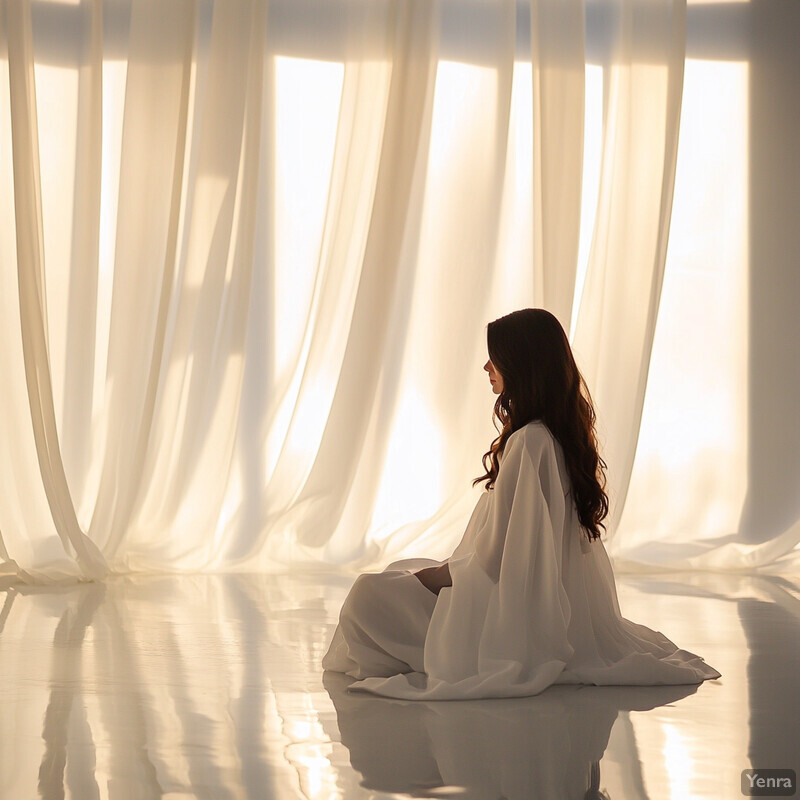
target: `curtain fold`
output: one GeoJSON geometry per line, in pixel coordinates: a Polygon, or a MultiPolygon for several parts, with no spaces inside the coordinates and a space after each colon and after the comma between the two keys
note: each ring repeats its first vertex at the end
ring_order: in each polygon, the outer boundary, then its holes
{"type": "MultiPolygon", "coordinates": [[[[123,440],[117,446],[134,456],[129,463],[139,482],[138,494],[130,493],[127,506],[118,506],[112,526],[99,521],[98,528],[111,531],[113,551],[133,568],[152,568],[162,561],[180,561],[195,569],[211,558],[218,545],[215,538],[232,459],[243,375],[243,354],[248,321],[248,301],[252,279],[256,197],[259,172],[265,2],[258,0],[215,5],[205,60],[205,74],[195,71],[194,96],[190,96],[192,24],[193,6],[185,7],[190,19],[175,23],[181,34],[164,39],[169,44],[186,37],[175,64],[176,124],[174,161],[170,161],[164,202],[170,202],[170,227],[166,232],[164,260],[170,268],[161,270],[153,260],[153,277],[161,276],[161,283],[148,302],[153,314],[154,359],[142,367],[147,370],[147,393],[140,399],[142,426],[135,452],[123,440]],[[181,528],[182,536],[165,538],[157,532],[181,528]],[[186,116],[191,97],[194,115],[189,134],[186,116]],[[188,182],[181,170],[188,169],[188,182]]],[[[131,345],[120,327],[120,370],[127,372],[124,348],[131,345]]],[[[139,131],[141,145],[147,145],[147,120],[139,131]]],[[[137,271],[135,249],[131,251],[131,276],[137,271]]],[[[157,88],[148,84],[140,102],[149,102],[149,92],[157,88]]],[[[129,403],[128,391],[120,393],[120,402],[129,403]]]]}
{"type": "Polygon", "coordinates": [[[62,435],[64,466],[71,492],[80,510],[80,499],[86,494],[86,480],[90,465],[88,449],[83,445],[92,435],[92,395],[96,354],[98,281],[101,215],[103,136],[103,4],[101,0],[83,1],[89,17],[89,32],[82,49],[77,92],[75,172],[82,179],[74,181],[74,212],[72,222],[72,242],[69,258],[71,266],[68,293],[70,297],[81,297],[81,302],[70,303],[67,324],[68,338],[65,344],[62,435]]]}
{"type": "MultiPolygon", "coordinates": [[[[473,3],[421,0],[339,0],[323,8],[261,0],[122,0],[115,6],[96,0],[60,7],[23,0],[0,5],[0,371],[7,381],[0,414],[0,557],[3,571],[29,581],[100,578],[109,570],[271,570],[336,564],[362,569],[407,555],[448,556],[477,497],[469,487],[491,438],[490,398],[483,374],[486,321],[523,306],[547,306],[567,328],[575,315],[574,350],[596,400],[613,501],[609,552],[627,558],[623,508],[634,462],[664,270],[675,172],[686,38],[684,0],[592,0],[483,0],[473,3]],[[594,220],[580,218],[586,203],[587,38],[604,76],[600,185],[594,220]],[[72,22],[57,47],[42,20],[57,13],[72,22]],[[588,264],[579,264],[579,240],[593,226],[588,264]]],[[[683,551],[670,554],[669,564],[760,567],[786,560],[797,540],[792,531],[754,551],[731,546],[720,557],[683,551]]]]}
{"type": "MultiPolygon", "coordinates": [[[[352,307],[345,328],[347,332],[333,393],[327,408],[327,419],[302,487],[293,498],[292,524],[299,545],[320,546],[337,526],[353,488],[354,475],[361,459],[370,457],[366,420],[373,413],[398,284],[411,278],[412,265],[405,252],[415,244],[406,239],[421,199],[414,180],[419,160],[424,163],[428,144],[436,46],[436,19],[439,5],[429,0],[394,4],[386,18],[390,65],[381,140],[374,169],[374,186],[368,186],[371,196],[367,214],[361,217],[363,241],[357,283],[353,288],[352,307]]],[[[374,97],[359,86],[352,113],[364,115],[373,107],[374,97]]],[[[370,521],[363,516],[370,509],[362,502],[360,518],[348,520],[353,527],[364,528],[370,521]]],[[[333,325],[342,326],[341,318],[333,319],[333,325]]]]}
{"type": "Polygon", "coordinates": [[[194,25],[192,1],[171,3],[165,13],[158,2],[142,1],[132,6],[120,168],[118,210],[106,371],[107,376],[102,429],[103,458],[91,526],[92,537],[112,556],[130,526],[132,507],[143,479],[142,462],[152,423],[155,395],[164,349],[166,319],[172,290],[186,134],[188,86],[194,25]],[[152,131],[158,126],[159,143],[153,148],[152,131]]]}
{"type": "Polygon", "coordinates": [[[19,311],[25,375],[33,433],[42,483],[56,531],[68,557],[74,556],[81,574],[88,578],[103,578],[107,571],[106,562],[98,547],[81,529],[69,488],[61,452],[54,405],[50,363],[43,231],[35,81],[30,1],[6,4],[6,8],[11,124],[19,297],[19,311]]]}
{"type": "Polygon", "coordinates": [[[536,290],[541,303],[558,318],[565,330],[570,331],[580,237],[583,165],[586,49],[585,44],[585,0],[531,0],[531,58],[533,75],[534,199],[533,238],[534,244],[534,270],[537,281],[536,290]]]}
{"type": "Polygon", "coordinates": [[[606,0],[607,11],[616,23],[605,66],[604,127],[599,195],[591,250],[574,337],[576,354],[597,406],[602,445],[609,468],[612,535],[622,514],[635,454],[665,264],[675,175],[686,37],[685,2],[606,0]]]}

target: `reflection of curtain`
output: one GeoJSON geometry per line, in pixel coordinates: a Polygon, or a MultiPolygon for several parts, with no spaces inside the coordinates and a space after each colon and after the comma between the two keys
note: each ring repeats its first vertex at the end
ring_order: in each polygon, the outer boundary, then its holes
{"type": "MultiPolygon", "coordinates": [[[[361,780],[378,790],[412,794],[424,779],[429,796],[447,782],[471,789],[469,797],[567,797],[566,791],[540,794],[513,789],[520,779],[566,788],[584,782],[587,763],[603,757],[603,786],[624,788],[610,797],[634,798],[641,756],[649,775],[666,776],[671,764],[664,742],[664,715],[637,714],[635,729],[624,740],[608,732],[620,712],[621,723],[632,709],[644,711],[695,693],[697,687],[552,687],[538,696],[507,703],[502,700],[408,704],[343,691],[344,675],[319,672],[322,643],[330,634],[350,582],[346,575],[256,575],[136,576],[67,587],[22,587],[0,592],[0,632],[3,638],[3,738],[0,750],[0,797],[28,798],[37,782],[41,798],[157,797],[173,795],[205,798],[324,797],[365,798],[361,780]]],[[[731,764],[746,740],[747,709],[731,704],[724,733],[714,741],[714,755],[731,764]]],[[[730,605],[707,599],[704,632],[728,623],[730,605]]],[[[699,604],[680,582],[674,588],[680,602],[699,604]]],[[[757,690],[768,694],[773,676],[759,672],[757,690]]],[[[698,622],[683,614],[682,637],[698,622]]],[[[773,651],[780,634],[769,627],[773,651]]]]}
{"type": "MultiPolygon", "coordinates": [[[[253,569],[320,562],[368,565],[414,551],[441,557],[455,545],[475,496],[467,489],[492,434],[483,373],[485,322],[514,308],[542,303],[570,321],[580,229],[585,47],[584,0],[531,0],[529,20],[514,0],[304,3],[257,0],[217,3],[87,0],[74,4],[4,2],[0,16],[0,364],[4,381],[0,434],[0,558],[30,579],[101,575],[108,569],[253,569]]],[[[616,497],[623,500],[635,450],[668,231],[683,61],[683,3],[679,0],[606,0],[593,6],[607,34],[602,170],[592,250],[577,321],[576,346],[600,408],[616,497]]]]}

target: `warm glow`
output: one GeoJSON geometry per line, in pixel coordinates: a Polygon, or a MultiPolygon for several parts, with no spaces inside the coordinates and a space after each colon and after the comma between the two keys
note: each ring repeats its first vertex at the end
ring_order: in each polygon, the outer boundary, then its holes
{"type": "Polygon", "coordinates": [[[336,136],[344,74],[343,64],[292,58],[278,57],[275,61],[275,105],[274,114],[275,140],[274,173],[275,177],[274,218],[273,226],[275,275],[275,296],[282,299],[271,311],[274,321],[270,343],[275,349],[275,367],[278,374],[293,364],[298,356],[307,320],[318,270],[336,136]]]}
{"type": "Polygon", "coordinates": [[[76,160],[76,123],[78,100],[78,73],[75,69],[37,64],[34,69],[38,120],[48,120],[51,114],[60,121],[58,126],[39,125],[38,143],[40,168],[45,270],[50,357],[55,407],[60,410],[63,405],[63,395],[65,380],[68,308],[70,293],[70,258],[73,241],[73,215],[76,160]]]}
{"type": "Polygon", "coordinates": [[[413,386],[408,386],[401,399],[388,449],[382,481],[377,496],[371,529],[376,531],[376,538],[380,539],[390,534],[407,522],[424,519],[433,515],[439,508],[443,500],[439,470],[444,458],[441,442],[441,435],[432,418],[430,405],[413,386]],[[425,470],[423,475],[420,470],[422,464],[425,470]]]}
{"type": "Polygon", "coordinates": [[[580,237],[571,328],[571,332],[574,333],[585,278],[596,217],[603,143],[603,67],[586,63],[585,75],[584,146],[580,237]]]}
{"type": "Polygon", "coordinates": [[[666,269],[634,472],[622,525],[637,534],[628,541],[650,541],[670,536],[676,541],[695,540],[736,530],[746,490],[749,308],[748,219],[748,64],[687,60],[675,192],[666,269]],[[652,508],[661,510],[655,519],[652,508]]]}
{"type": "Polygon", "coordinates": [[[533,122],[531,104],[533,94],[531,62],[519,61],[514,64],[507,149],[501,208],[500,227],[495,262],[500,279],[486,314],[486,319],[493,319],[516,307],[534,305],[534,275],[530,268],[533,258],[533,235],[531,222],[533,218],[533,122]]]}
{"type": "Polygon", "coordinates": [[[692,797],[692,764],[691,755],[679,730],[667,722],[663,727],[665,742],[663,750],[664,761],[668,768],[667,773],[670,786],[670,800],[685,800],[692,797]]]}
{"type": "Polygon", "coordinates": [[[438,64],[430,150],[430,177],[434,177],[439,170],[453,164],[464,165],[458,158],[458,151],[477,135],[490,135],[490,128],[495,110],[492,106],[481,108],[476,108],[476,101],[482,97],[494,97],[497,74],[496,69],[455,62],[442,61],[438,64]],[[480,110],[480,115],[475,114],[480,110]]]}
{"type": "MultiPolygon", "coordinates": [[[[301,467],[315,453],[327,416],[327,410],[336,382],[335,372],[325,370],[336,363],[336,358],[322,359],[321,374],[312,369],[308,373],[309,345],[305,333],[313,308],[315,287],[320,277],[322,247],[339,119],[344,73],[343,64],[278,56],[275,60],[274,109],[269,112],[274,122],[274,153],[266,169],[274,174],[274,197],[268,202],[272,220],[259,222],[268,230],[264,246],[272,251],[256,258],[270,258],[273,272],[270,294],[268,337],[260,346],[267,349],[280,393],[271,399],[271,424],[265,447],[265,468],[270,475],[281,454],[301,467]]],[[[329,345],[341,347],[341,336],[329,345]]]]}
{"type": "Polygon", "coordinates": [[[106,60],[103,64],[103,88],[101,198],[99,241],[98,286],[96,338],[96,362],[93,398],[93,409],[102,409],[102,399],[106,378],[105,368],[107,357],[114,269],[119,191],[125,92],[127,72],[127,62],[106,60]]]}

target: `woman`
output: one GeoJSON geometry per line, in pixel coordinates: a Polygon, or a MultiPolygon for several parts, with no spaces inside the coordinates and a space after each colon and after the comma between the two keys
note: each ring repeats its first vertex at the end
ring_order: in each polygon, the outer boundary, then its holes
{"type": "Polygon", "coordinates": [[[415,560],[391,564],[384,572],[359,576],[346,599],[323,667],[360,679],[348,688],[399,698],[430,700],[534,695],[554,683],[646,685],[698,683],[721,675],[699,656],[679,648],[661,633],[621,617],[612,569],[600,536],[608,509],[603,461],[598,454],[593,406],[560,323],[543,309],[524,309],[489,323],[487,334],[489,360],[485,366],[496,398],[494,413],[500,432],[483,458],[485,486],[462,539],[450,558],[441,563],[415,560]]]}

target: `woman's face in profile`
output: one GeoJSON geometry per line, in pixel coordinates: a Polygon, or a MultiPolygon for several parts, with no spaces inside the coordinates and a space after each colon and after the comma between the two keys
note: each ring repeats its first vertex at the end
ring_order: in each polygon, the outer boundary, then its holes
{"type": "Polygon", "coordinates": [[[499,395],[503,390],[503,380],[500,374],[496,369],[491,360],[488,360],[484,366],[484,370],[488,372],[489,377],[493,393],[499,395]]]}

